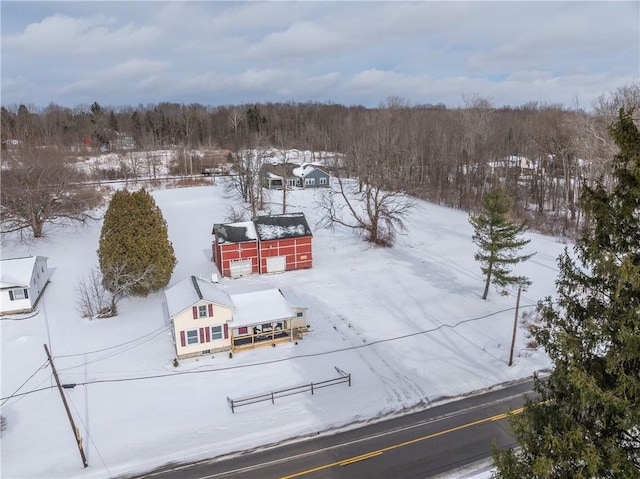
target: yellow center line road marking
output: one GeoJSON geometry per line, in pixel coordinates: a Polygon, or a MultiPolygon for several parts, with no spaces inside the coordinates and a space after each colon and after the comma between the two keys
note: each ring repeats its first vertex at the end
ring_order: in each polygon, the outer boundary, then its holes
{"type": "Polygon", "coordinates": [[[510,416],[522,413],[524,408],[521,407],[512,411],[495,415],[431,434],[393,445],[361,455],[345,459],[313,468],[286,476],[281,477],[280,479],[291,479],[299,477],[336,466],[344,466],[381,455],[386,452],[402,447],[410,445],[464,429],[477,425],[504,419],[510,416]]]}
{"type": "Polygon", "coordinates": [[[358,456],[353,457],[344,461],[340,463],[340,466],[344,466],[357,462],[371,458],[383,454],[383,452],[381,451],[376,451],[358,456]]]}

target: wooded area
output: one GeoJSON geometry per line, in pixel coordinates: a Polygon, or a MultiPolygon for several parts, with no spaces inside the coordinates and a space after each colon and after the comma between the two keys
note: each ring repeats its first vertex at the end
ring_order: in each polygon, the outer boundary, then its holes
{"type": "Polygon", "coordinates": [[[174,103],[117,107],[102,106],[97,103],[70,108],[52,104],[44,108],[9,106],[1,108],[1,135],[4,161],[7,151],[29,144],[31,155],[39,147],[54,148],[66,152],[70,159],[106,151],[156,150],[173,148],[187,150],[226,150],[235,153],[228,158],[240,157],[243,150],[269,147],[342,153],[342,161],[329,165],[334,176],[358,178],[359,183],[394,192],[401,191],[418,198],[469,211],[477,211],[484,192],[498,184],[508,191],[513,201],[513,213],[519,219],[526,219],[532,228],[549,233],[573,235],[587,220],[576,205],[582,184],[593,185],[597,178],[604,178],[605,184],[611,182],[611,162],[616,148],[607,130],[621,106],[640,107],[640,84],[632,84],[600,97],[589,111],[533,103],[511,108],[494,108],[489,100],[475,95],[465,96],[465,108],[449,109],[442,105],[411,105],[401,98],[391,98],[377,108],[320,103],[271,103],[229,106],[186,105],[174,103]]]}

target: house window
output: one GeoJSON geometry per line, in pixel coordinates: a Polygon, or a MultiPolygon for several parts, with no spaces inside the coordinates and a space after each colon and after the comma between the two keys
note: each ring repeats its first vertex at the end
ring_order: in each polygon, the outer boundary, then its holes
{"type": "Polygon", "coordinates": [[[296,315],[296,317],[303,317],[303,312],[297,312],[296,315]]]}
{"type": "Polygon", "coordinates": [[[325,177],[320,177],[319,180],[319,184],[322,185],[326,185],[327,183],[327,178],[325,177]]]}
{"type": "Polygon", "coordinates": [[[28,290],[26,289],[15,289],[13,290],[9,290],[9,296],[11,301],[15,300],[19,300],[28,299],[28,290]]]}
{"type": "Polygon", "coordinates": [[[198,307],[198,314],[200,318],[204,317],[208,317],[207,306],[208,305],[202,305],[198,307]]]}
{"type": "Polygon", "coordinates": [[[305,185],[307,186],[311,186],[315,185],[315,178],[306,178],[305,181],[305,185]]]}
{"type": "Polygon", "coordinates": [[[222,338],[222,327],[220,326],[212,326],[211,329],[211,340],[223,339],[222,338]]]}
{"type": "Polygon", "coordinates": [[[198,344],[199,342],[198,336],[198,332],[197,328],[192,330],[187,330],[186,333],[186,341],[188,345],[194,344],[198,344]]]}

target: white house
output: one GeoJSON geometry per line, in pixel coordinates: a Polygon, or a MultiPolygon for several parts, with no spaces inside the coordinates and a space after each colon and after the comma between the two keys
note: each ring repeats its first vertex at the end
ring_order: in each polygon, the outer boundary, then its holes
{"type": "Polygon", "coordinates": [[[192,276],[165,290],[165,296],[169,317],[172,323],[176,350],[179,359],[228,350],[235,351],[302,339],[302,333],[307,331],[306,308],[291,306],[278,289],[263,283],[234,283],[228,287],[192,276]]]}
{"type": "Polygon", "coordinates": [[[38,256],[24,257],[0,260],[0,315],[26,313],[33,311],[49,280],[49,275],[46,257],[38,256]]]}

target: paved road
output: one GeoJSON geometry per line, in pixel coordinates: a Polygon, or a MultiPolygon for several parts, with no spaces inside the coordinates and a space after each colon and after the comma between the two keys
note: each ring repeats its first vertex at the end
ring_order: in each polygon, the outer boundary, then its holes
{"type": "Polygon", "coordinates": [[[194,464],[168,466],[136,478],[173,479],[235,478],[250,479],[282,478],[291,479],[343,478],[347,479],[428,478],[489,457],[493,442],[502,447],[513,445],[514,441],[509,432],[506,418],[510,411],[517,414],[523,403],[525,394],[531,394],[532,380],[515,383],[503,388],[468,397],[407,415],[379,422],[355,429],[287,444],[246,454],[203,461],[194,464]]]}

